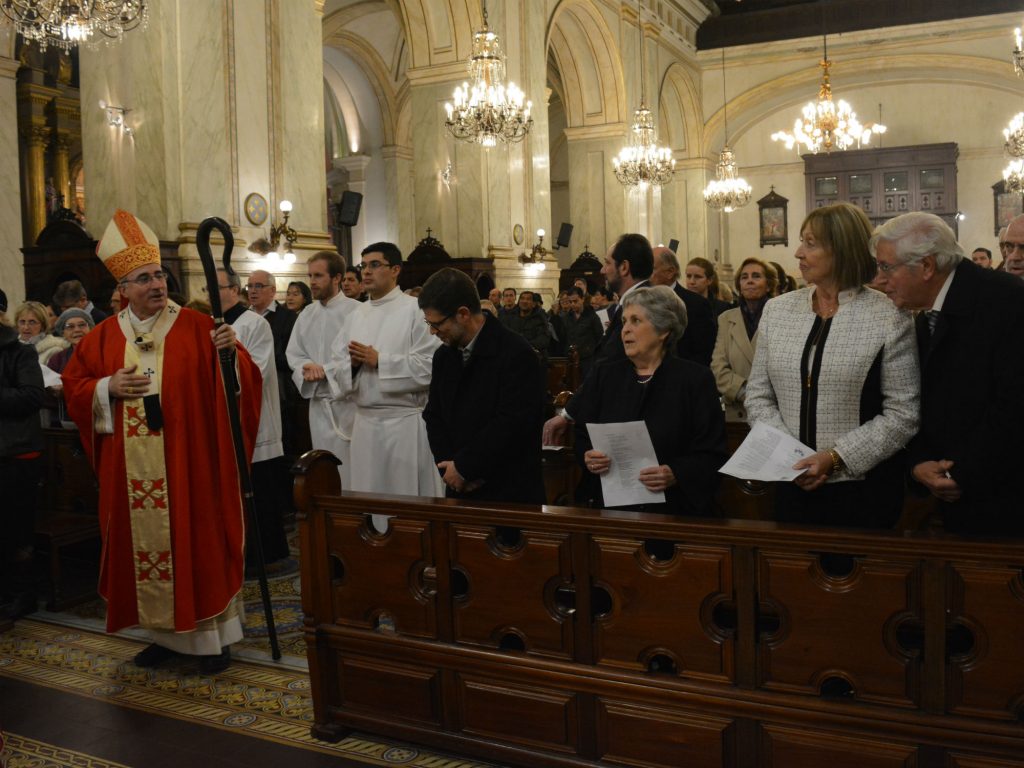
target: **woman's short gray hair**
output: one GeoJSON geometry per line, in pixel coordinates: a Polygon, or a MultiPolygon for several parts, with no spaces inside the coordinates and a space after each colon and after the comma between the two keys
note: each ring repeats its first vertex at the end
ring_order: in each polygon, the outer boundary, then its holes
{"type": "Polygon", "coordinates": [[[657,334],[669,333],[665,343],[669,349],[673,349],[686,330],[688,319],[685,305],[669,286],[653,286],[636,289],[622,300],[622,309],[634,305],[643,309],[657,334]]]}
{"type": "Polygon", "coordinates": [[[91,331],[95,326],[95,322],[91,315],[83,309],[77,308],[70,308],[63,311],[56,321],[54,331],[55,335],[62,336],[65,329],[66,323],[73,318],[78,318],[84,320],[88,325],[91,331]]]}
{"type": "Polygon", "coordinates": [[[872,256],[876,256],[878,243],[884,241],[892,244],[901,263],[918,263],[926,256],[934,255],[937,269],[942,272],[951,271],[964,257],[964,253],[957,241],[955,233],[941,218],[933,214],[921,212],[912,212],[892,218],[878,227],[871,238],[869,246],[872,256]]]}

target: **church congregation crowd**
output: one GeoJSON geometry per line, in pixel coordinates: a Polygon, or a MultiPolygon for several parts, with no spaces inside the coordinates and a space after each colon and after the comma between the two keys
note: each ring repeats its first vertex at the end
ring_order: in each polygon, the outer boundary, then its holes
{"type": "Polygon", "coordinates": [[[874,229],[860,208],[841,203],[813,210],[801,225],[796,256],[803,288],[778,265],[753,256],[740,261],[732,287],[720,283],[713,263],[699,257],[682,266],[673,251],[624,233],[604,255],[600,286],[579,279],[544,310],[540,293],[497,287],[484,299],[466,273],[445,267],[410,292],[398,287],[403,255],[391,242],[367,245],[356,267],[331,250],[309,256],[306,280],[282,285],[266,270],[217,273],[224,324],[215,326],[207,303],[171,296],[154,232],[128,212],[117,211],[96,251],[119,285],[107,318],[77,281],[62,283],[50,302],[29,301],[11,309],[0,293],[0,484],[7,500],[0,556],[3,613],[16,617],[36,609],[31,565],[33,511],[42,472],[43,425],[76,427],[99,480],[99,511],[104,543],[99,592],[108,602],[108,631],[141,624],[155,641],[135,658],[136,665],[155,666],[182,654],[196,656],[207,673],[225,668],[242,629],[238,594],[256,548],[240,502],[216,349],[234,349],[246,452],[251,458],[261,548],[268,563],[288,557],[289,467],[299,452],[308,410],[308,442],[337,456],[343,490],[533,504],[545,503],[542,446],[572,444],[581,472],[575,502],[600,508],[613,457],[595,448],[588,425],[644,422],[659,463],[637,469],[639,483],[665,500],[633,509],[692,516],[715,516],[720,469],[729,457],[726,422],[766,423],[798,439],[815,452],[794,464],[800,476],[775,488],[775,520],[835,526],[891,529],[900,518],[906,494],[934,497],[938,521],[950,532],[1006,537],[1024,533],[1014,469],[1024,450],[1024,412],[1018,403],[1024,377],[1024,216],[1017,216],[1000,235],[1001,264],[983,247],[967,257],[949,226],[931,213],[904,213],[874,229]],[[551,415],[545,377],[548,361],[575,351],[582,382],[564,408],[551,415]]]}

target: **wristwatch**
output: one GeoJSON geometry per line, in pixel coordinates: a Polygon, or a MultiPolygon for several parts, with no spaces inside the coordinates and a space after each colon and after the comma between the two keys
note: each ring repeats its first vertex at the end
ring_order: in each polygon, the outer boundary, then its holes
{"type": "Polygon", "coordinates": [[[832,473],[833,475],[845,469],[845,464],[842,458],[835,449],[830,449],[828,452],[832,462],[832,473]]]}

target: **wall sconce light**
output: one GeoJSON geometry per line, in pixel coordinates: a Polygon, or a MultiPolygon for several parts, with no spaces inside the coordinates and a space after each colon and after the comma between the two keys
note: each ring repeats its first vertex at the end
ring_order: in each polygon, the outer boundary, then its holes
{"type": "Polygon", "coordinates": [[[454,167],[450,159],[440,173],[440,178],[449,190],[451,184],[454,179],[454,167]]]}
{"type": "Polygon", "coordinates": [[[298,238],[298,234],[289,224],[289,216],[293,209],[292,202],[283,199],[278,206],[284,218],[276,226],[272,223],[269,236],[270,245],[273,250],[267,256],[268,260],[274,261],[279,257],[281,239],[284,238],[286,244],[284,253],[280,257],[286,265],[295,263],[296,259],[293,249],[294,244],[298,238]]]}
{"type": "Polygon", "coordinates": [[[108,124],[112,127],[118,128],[124,135],[131,136],[135,133],[133,130],[126,122],[126,114],[132,110],[122,107],[108,104],[105,100],[99,100],[99,107],[105,111],[108,124]]]}
{"type": "Polygon", "coordinates": [[[533,245],[529,254],[524,252],[519,255],[519,260],[528,274],[535,275],[545,270],[546,266],[543,260],[548,251],[544,248],[543,241],[545,234],[545,230],[541,228],[537,230],[538,242],[533,245]]]}

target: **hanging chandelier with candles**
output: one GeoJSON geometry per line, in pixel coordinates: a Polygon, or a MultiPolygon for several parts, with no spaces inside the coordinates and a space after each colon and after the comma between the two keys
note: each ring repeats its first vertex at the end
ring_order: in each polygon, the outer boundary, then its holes
{"type": "Polygon", "coordinates": [[[623,147],[613,161],[614,172],[618,181],[628,188],[635,188],[643,192],[651,185],[660,186],[667,184],[672,180],[675,168],[675,161],[671,149],[658,146],[657,135],[652,114],[645,103],[644,53],[643,30],[641,20],[640,0],[637,1],[637,17],[640,36],[640,81],[641,99],[639,108],[635,112],[627,146],[623,147]]]}
{"type": "MultiPolygon", "coordinates": [[[[1007,192],[1013,192],[1024,193],[1024,111],[1015,115],[1011,120],[1007,128],[1003,129],[1004,141],[1004,150],[1010,158],[1008,165],[1003,169],[1004,187],[1007,192]]],[[[1014,29],[1015,45],[1012,55],[1013,64],[1015,72],[1018,76],[1024,76],[1024,55],[1022,33],[1020,28],[1014,29]]]]}
{"type": "Polygon", "coordinates": [[[98,40],[93,36],[99,36],[110,41],[119,41],[124,33],[146,24],[148,20],[147,0],[0,0],[0,10],[12,23],[17,33],[27,40],[35,42],[42,51],[51,45],[66,51],[80,43],[92,43],[98,40]]]}
{"type": "Polygon", "coordinates": [[[716,168],[716,178],[709,182],[703,193],[705,202],[710,208],[728,213],[747,204],[751,200],[752,188],[739,174],[734,155],[728,144],[727,97],[725,74],[725,52],[723,47],[722,54],[723,103],[724,135],[724,143],[716,168]]]}
{"type": "Polygon", "coordinates": [[[817,101],[807,103],[803,108],[801,117],[796,119],[792,133],[780,131],[771,135],[772,140],[785,142],[787,150],[802,145],[810,152],[815,154],[822,150],[829,154],[833,149],[844,150],[870,143],[871,135],[885,133],[886,126],[878,124],[861,125],[850,104],[843,100],[834,101],[830,81],[830,68],[832,64],[827,55],[827,36],[824,36],[824,57],[819,63],[822,69],[822,77],[817,101]]]}
{"type": "Polygon", "coordinates": [[[453,103],[446,103],[447,119],[445,124],[450,133],[457,139],[479,144],[486,148],[495,147],[499,140],[508,143],[520,142],[534,124],[531,116],[532,102],[526,101],[524,93],[512,81],[505,85],[505,61],[497,35],[489,29],[486,0],[482,2],[483,28],[473,34],[472,52],[468,64],[472,84],[465,82],[454,90],[453,103]]]}

